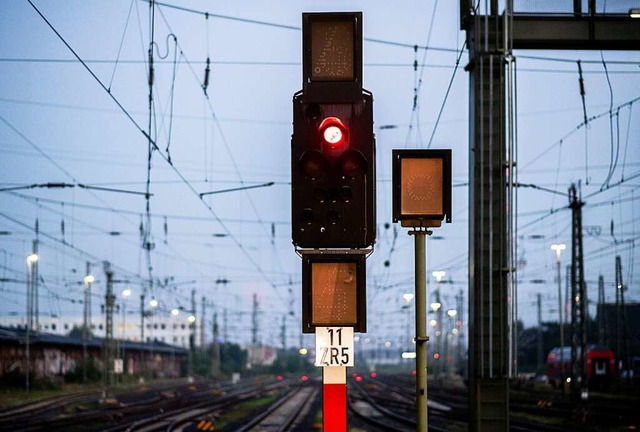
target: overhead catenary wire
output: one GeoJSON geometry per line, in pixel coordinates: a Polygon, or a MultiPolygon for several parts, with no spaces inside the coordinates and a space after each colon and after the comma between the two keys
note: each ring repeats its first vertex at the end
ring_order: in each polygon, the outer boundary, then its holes
{"type": "Polygon", "coordinates": [[[438,1],[436,0],[434,4],[428,29],[427,38],[423,55],[419,75],[418,72],[418,65],[417,56],[419,45],[413,45],[414,55],[414,82],[412,108],[407,135],[405,143],[405,147],[409,145],[410,136],[413,130],[413,124],[416,123],[415,137],[416,147],[420,147],[422,139],[420,127],[420,102],[419,104],[420,93],[422,86],[425,67],[424,67],[427,57],[436,15],[438,3],[438,1]]]}
{"type": "Polygon", "coordinates": [[[458,56],[456,60],[454,69],[451,77],[449,81],[447,89],[441,105],[429,140],[427,146],[428,150],[431,146],[438,126],[449,95],[458,69],[459,63],[465,48],[466,44],[466,39],[463,43],[458,56]]]}
{"type": "MultiPolygon", "coordinates": [[[[558,145],[576,132],[584,127],[589,123],[608,115],[609,111],[610,110],[591,116],[586,123],[583,121],[581,122],[555,142],[546,148],[540,153],[525,164],[521,168],[520,166],[520,171],[524,170],[531,165],[544,156],[557,145],[558,145]]],[[[615,108],[622,108],[626,106],[632,105],[640,100],[640,95],[634,98],[620,104],[615,108]]]]}
{"type": "Polygon", "coordinates": [[[169,163],[168,159],[158,147],[156,143],[148,133],[143,130],[143,129],[120,102],[108,89],[63,37],[32,2],[31,0],[27,0],[29,3],[56,35],[78,60],[83,66],[116,104],[135,127],[141,132],[155,151],[156,149],[161,156],[171,167],[174,172],[184,183],[187,187],[200,201],[204,205],[233,241],[239,249],[270,285],[274,286],[273,282],[254,258],[242,244],[230,231],[210,205],[207,204],[203,199],[199,197],[199,193],[181,172],[177,168],[174,164],[169,163]]]}
{"type": "MultiPolygon", "coordinates": [[[[207,92],[203,92],[205,99],[213,120],[217,126],[219,134],[230,158],[233,166],[242,186],[245,183],[230,146],[219,122],[210,97],[207,92]]],[[[183,50],[180,46],[180,54],[182,58],[184,58],[188,65],[196,82],[199,84],[199,80],[196,72],[183,50]]],[[[256,207],[251,195],[247,195],[251,207],[259,221],[263,220],[260,213],[256,207]]],[[[161,8],[159,11],[167,27],[172,31],[171,27],[161,8]]],[[[281,263],[276,251],[275,256],[278,264],[281,268],[281,263]]],[[[261,224],[263,229],[267,230],[266,224],[261,224]]],[[[201,200],[204,196],[200,194],[199,196],[201,200]]],[[[275,290],[277,288],[272,285],[275,290]]]]}
{"type": "MultiPolygon", "coordinates": [[[[215,60],[210,60],[210,65],[245,66],[286,66],[297,67],[301,66],[301,61],[251,60],[215,60]]],[[[55,64],[67,64],[71,65],[77,63],[76,59],[56,58],[39,58],[0,57],[0,63],[32,63],[55,64]]],[[[147,60],[131,59],[83,59],[86,64],[109,64],[118,63],[118,65],[130,65],[147,64],[147,60]]],[[[376,62],[370,61],[362,63],[366,67],[413,68],[416,63],[388,62],[376,62]]],[[[518,72],[547,73],[574,74],[574,70],[570,69],[528,68],[519,68],[518,72]]],[[[454,69],[456,66],[449,64],[427,63],[417,65],[424,68],[445,69],[454,69]]],[[[609,75],[618,74],[629,74],[636,75],[640,74],[640,70],[635,68],[627,70],[614,70],[608,69],[609,75]]],[[[604,70],[583,70],[583,75],[588,74],[605,75],[604,70]]],[[[154,60],[154,64],[173,64],[172,60],[154,60]]],[[[195,65],[207,64],[206,60],[191,60],[191,63],[195,65]]],[[[623,65],[634,66],[639,66],[634,63],[622,63],[623,65]]],[[[458,54],[458,49],[454,51],[458,54]]]]}

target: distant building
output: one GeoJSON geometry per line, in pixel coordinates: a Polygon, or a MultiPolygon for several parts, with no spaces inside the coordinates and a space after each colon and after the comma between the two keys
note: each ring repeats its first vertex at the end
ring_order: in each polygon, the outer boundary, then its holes
{"type": "MultiPolygon", "coordinates": [[[[153,316],[145,318],[144,342],[156,341],[184,348],[189,348],[189,338],[194,326],[186,321],[184,314],[176,316],[153,316]]],[[[74,327],[83,328],[83,317],[39,317],[40,331],[57,335],[68,335],[74,327]]],[[[116,340],[126,340],[136,342],[140,342],[141,333],[140,328],[140,317],[127,316],[126,322],[120,315],[114,319],[113,335],[116,340]]],[[[5,316],[0,318],[0,325],[8,328],[21,329],[26,329],[26,317],[5,316]]],[[[105,321],[103,316],[91,320],[91,332],[95,337],[105,337],[105,321]]],[[[200,338],[196,336],[195,343],[199,347],[200,338]]],[[[196,328],[197,334],[200,334],[200,328],[196,328]]]]}
{"type": "MultiPolygon", "coordinates": [[[[92,359],[101,369],[103,360],[102,353],[103,339],[96,336],[84,342],[81,337],[71,337],[42,332],[29,334],[29,350],[30,354],[29,371],[34,377],[60,377],[69,372],[81,370],[83,363],[85,345],[87,352],[87,358],[92,359]]],[[[116,357],[122,360],[122,374],[139,374],[146,370],[152,372],[155,377],[180,377],[182,365],[186,360],[189,352],[185,349],[159,342],[147,343],[131,342],[127,341],[118,343],[116,357]]],[[[4,376],[17,370],[24,374],[27,366],[26,357],[26,331],[21,328],[0,327],[0,382],[4,376]]]]}

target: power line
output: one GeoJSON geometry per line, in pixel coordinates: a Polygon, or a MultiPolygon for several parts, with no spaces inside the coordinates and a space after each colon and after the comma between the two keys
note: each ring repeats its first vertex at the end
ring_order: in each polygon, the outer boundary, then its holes
{"type": "MultiPolygon", "coordinates": [[[[297,67],[301,66],[301,62],[297,61],[275,61],[253,60],[210,60],[210,64],[222,66],[282,66],[297,67]]],[[[77,59],[49,58],[27,58],[5,57],[0,59],[0,63],[31,63],[54,64],[77,64],[77,59]]],[[[83,59],[86,64],[106,64],[133,65],[146,64],[146,60],[130,59],[83,59]]],[[[519,72],[575,74],[575,70],[567,69],[533,68],[518,68],[519,72]]],[[[381,62],[366,62],[362,64],[366,67],[382,67],[413,68],[415,63],[381,62]]],[[[422,63],[419,67],[441,69],[453,69],[457,66],[447,64],[422,63]]],[[[608,74],[627,74],[636,75],[640,74],[640,70],[633,69],[631,70],[608,70],[608,74]]],[[[605,75],[605,71],[601,70],[584,70],[583,74],[605,75]]],[[[173,64],[172,60],[154,60],[154,64],[173,64]]],[[[201,65],[205,65],[207,60],[191,60],[191,64],[201,65]]],[[[636,66],[636,63],[622,63],[636,66]]]]}
{"type": "MultiPolygon", "coordinates": [[[[158,5],[173,9],[200,15],[209,18],[215,18],[245,23],[249,24],[260,25],[275,28],[298,31],[302,31],[301,27],[245,18],[231,16],[227,15],[217,14],[205,11],[188,8],[167,3],[155,2],[158,5]]],[[[376,38],[364,37],[363,40],[369,42],[398,47],[414,49],[415,46],[418,49],[457,53],[457,49],[427,46],[428,45],[422,46],[394,41],[385,40],[376,38]]],[[[143,1],[147,0],[139,0],[143,1]]]]}
{"type": "Polygon", "coordinates": [[[55,28],[32,2],[31,0],[27,0],[32,7],[51,29],[56,35],[78,60],[121,110],[126,116],[143,135],[154,149],[158,151],[162,158],[167,162],[174,172],[184,183],[193,194],[198,197],[200,201],[208,210],[245,256],[272,287],[274,284],[261,267],[242,244],[231,232],[211,207],[203,199],[199,197],[199,193],[194,187],[175,166],[171,163],[148,133],[145,132],[126,109],[119,101],[107,88],[102,82],[55,28]]]}
{"type": "MultiPolygon", "coordinates": [[[[521,171],[525,169],[544,156],[552,149],[557,145],[562,144],[564,140],[565,140],[579,130],[584,127],[588,124],[609,114],[611,112],[608,110],[601,113],[593,116],[589,118],[585,121],[580,122],[576,127],[567,133],[544,150],[522,167],[520,169],[521,171]]],[[[619,105],[615,108],[620,109],[626,106],[632,105],[634,103],[640,100],[640,95],[623,103],[619,105]]]]}

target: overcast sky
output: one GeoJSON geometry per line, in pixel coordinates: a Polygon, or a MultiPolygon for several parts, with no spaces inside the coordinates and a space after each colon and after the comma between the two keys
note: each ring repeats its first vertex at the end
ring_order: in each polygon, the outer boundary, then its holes
{"type": "MultiPolygon", "coordinates": [[[[227,331],[236,342],[250,341],[252,298],[255,292],[259,305],[259,339],[264,343],[278,343],[282,317],[287,315],[288,345],[298,341],[300,324],[300,261],[291,244],[290,209],[290,146],[293,94],[301,88],[301,13],[307,11],[364,11],[364,85],[373,93],[378,175],[378,238],[374,254],[367,259],[369,337],[393,341],[406,335],[403,292],[413,292],[413,243],[406,230],[391,224],[391,149],[400,148],[449,148],[453,151],[453,222],[437,230],[427,244],[428,271],[445,270],[448,284],[441,286],[446,309],[455,307],[455,295],[461,291],[467,300],[468,196],[468,56],[465,51],[456,70],[456,59],[466,37],[459,29],[458,2],[440,1],[201,1],[171,0],[170,4],[209,13],[209,17],[160,4],[155,7],[154,46],[155,72],[152,134],[160,151],[153,151],[150,174],[150,230],[155,248],[149,253],[154,281],[150,294],[160,301],[159,314],[167,314],[172,307],[190,308],[190,292],[207,298],[208,315],[228,309],[227,331]],[[269,183],[274,186],[200,197],[198,193],[269,183]],[[451,78],[453,82],[439,124],[433,128],[451,78]],[[206,98],[203,85],[207,57],[212,62],[206,98]],[[416,110],[412,109],[415,88],[419,88],[416,110]]],[[[134,291],[127,309],[133,316],[143,284],[150,274],[139,228],[146,223],[144,195],[79,188],[79,184],[144,193],[147,181],[148,49],[151,38],[149,4],[140,0],[74,1],[31,0],[69,46],[62,41],[28,1],[4,2],[0,19],[0,188],[55,182],[74,184],[76,188],[52,189],[41,188],[0,192],[0,278],[0,316],[25,316],[25,284],[26,260],[31,250],[36,219],[39,225],[41,315],[80,316],[85,262],[91,262],[95,283],[94,316],[99,316],[104,288],[103,260],[111,261],[115,272],[117,294],[127,287],[134,291]]],[[[572,182],[581,182],[584,197],[585,271],[590,299],[596,302],[598,275],[604,275],[607,301],[614,301],[614,256],[621,255],[627,301],[640,301],[638,255],[633,252],[640,232],[638,196],[640,164],[640,52],[516,51],[519,181],[566,194],[559,195],[530,188],[519,190],[519,316],[529,326],[536,323],[535,295],[543,294],[542,320],[557,320],[554,242],[570,243],[571,216],[566,191],[572,182]],[[595,118],[584,128],[584,112],[579,90],[577,60],[583,61],[586,115],[595,118]]],[[[562,254],[563,266],[570,263],[568,250],[562,254]]],[[[436,282],[429,276],[430,296],[436,282]]]]}

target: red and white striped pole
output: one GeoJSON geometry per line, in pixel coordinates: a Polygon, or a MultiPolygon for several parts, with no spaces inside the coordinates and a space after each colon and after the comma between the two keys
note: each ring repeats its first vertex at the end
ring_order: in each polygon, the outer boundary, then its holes
{"type": "Polygon", "coordinates": [[[323,366],[323,432],[347,432],[347,397],[346,366],[323,366]]]}

